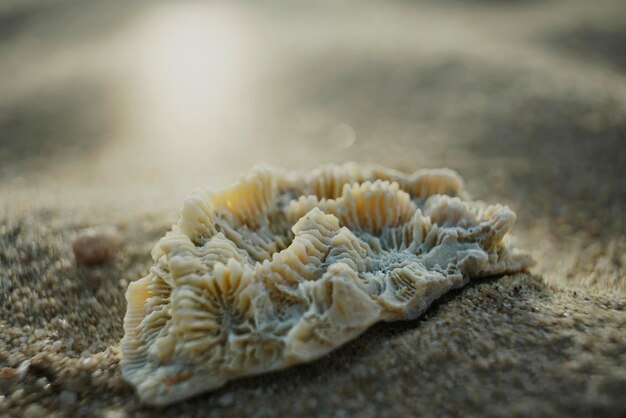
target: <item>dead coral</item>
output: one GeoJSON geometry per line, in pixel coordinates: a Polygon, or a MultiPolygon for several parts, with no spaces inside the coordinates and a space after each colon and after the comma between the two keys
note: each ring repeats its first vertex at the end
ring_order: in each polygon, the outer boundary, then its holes
{"type": "Polygon", "coordinates": [[[314,360],[357,336],[374,323],[416,318],[441,294],[466,284],[471,278],[520,271],[532,264],[529,257],[508,245],[504,237],[516,221],[514,213],[504,205],[486,206],[467,199],[460,176],[449,170],[425,170],[409,175],[380,167],[349,164],[341,166],[325,166],[305,176],[261,167],[235,185],[220,191],[196,193],[186,201],[179,221],[152,251],[156,263],[148,276],[131,284],[127,292],[128,308],[124,324],[122,374],[135,387],[144,402],[161,406],[215,388],[236,377],[260,373],[314,360]]]}

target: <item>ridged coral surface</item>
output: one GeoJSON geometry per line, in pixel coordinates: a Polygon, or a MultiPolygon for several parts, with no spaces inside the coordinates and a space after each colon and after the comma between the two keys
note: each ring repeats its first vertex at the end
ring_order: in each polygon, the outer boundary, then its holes
{"type": "Polygon", "coordinates": [[[460,176],[447,169],[419,171],[411,175],[376,166],[328,165],[306,175],[259,167],[233,186],[219,191],[198,192],[187,199],[179,221],[153,249],[155,264],[147,276],[131,284],[127,292],[128,308],[124,323],[122,375],[135,386],[143,402],[162,406],[218,387],[234,378],[266,372],[313,360],[356,337],[376,322],[412,319],[423,313],[434,300],[449,290],[463,286],[472,278],[515,272],[526,269],[532,262],[527,255],[511,247],[504,238],[515,222],[515,214],[505,205],[488,206],[467,199],[460,176]]]}

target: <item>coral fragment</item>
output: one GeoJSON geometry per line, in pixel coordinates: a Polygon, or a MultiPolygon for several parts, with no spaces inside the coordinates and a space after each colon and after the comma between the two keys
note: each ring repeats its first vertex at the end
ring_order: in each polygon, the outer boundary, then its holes
{"type": "Polygon", "coordinates": [[[515,214],[504,205],[487,206],[468,199],[461,178],[451,170],[424,170],[408,175],[378,166],[362,166],[351,164],[325,166],[305,175],[267,168],[257,168],[235,185],[222,190],[196,193],[186,200],[179,220],[153,250],[155,265],[147,276],[131,284],[127,292],[128,308],[125,318],[121,368],[124,378],[135,386],[143,402],[155,405],[169,404],[218,387],[234,378],[271,371],[318,358],[356,337],[376,322],[414,319],[425,311],[434,300],[452,289],[465,285],[472,278],[522,271],[533,263],[529,256],[511,246],[506,235],[515,222],[515,214]]]}

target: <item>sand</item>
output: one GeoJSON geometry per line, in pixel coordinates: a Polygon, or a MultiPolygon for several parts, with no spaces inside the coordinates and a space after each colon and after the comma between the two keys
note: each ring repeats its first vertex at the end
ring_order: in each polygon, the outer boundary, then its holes
{"type": "Polygon", "coordinates": [[[625,6],[619,1],[585,2],[494,1],[350,3],[284,4],[270,1],[263,7],[245,2],[207,5],[69,1],[43,2],[31,0],[3,2],[0,12],[0,242],[0,416],[161,417],[190,416],[622,416],[626,415],[626,152],[625,6]],[[143,408],[118,371],[126,286],[149,271],[151,247],[173,224],[184,199],[195,187],[224,186],[258,162],[308,170],[325,161],[378,162],[405,170],[447,166],[460,172],[474,198],[509,204],[519,217],[513,232],[539,263],[530,273],[480,280],[446,296],[417,321],[378,325],[322,360],[284,371],[235,381],[212,393],[163,409],[143,408]],[[110,263],[100,266],[77,265],[71,245],[84,227],[115,228],[123,241],[110,263]],[[222,72],[178,73],[145,46],[158,41],[158,50],[177,55],[176,36],[157,37],[161,32],[178,34],[183,44],[202,38],[196,54],[170,56],[199,68],[226,68],[222,72]],[[180,111],[206,102],[211,116],[180,111]],[[183,81],[193,76],[205,88],[186,90],[183,81]],[[214,53],[219,61],[193,61],[214,53]]]}

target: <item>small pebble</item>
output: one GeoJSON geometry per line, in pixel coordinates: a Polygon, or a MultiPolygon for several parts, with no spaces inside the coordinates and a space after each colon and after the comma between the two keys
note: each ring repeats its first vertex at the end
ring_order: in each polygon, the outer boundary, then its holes
{"type": "Polygon", "coordinates": [[[40,418],[45,416],[46,412],[44,408],[38,404],[35,403],[30,405],[25,409],[23,417],[26,418],[40,418]]]}
{"type": "Polygon", "coordinates": [[[361,364],[354,366],[353,371],[354,375],[358,378],[366,378],[368,375],[368,370],[366,366],[362,364],[361,364]]]}
{"type": "Polygon", "coordinates": [[[61,409],[66,409],[70,408],[76,403],[77,399],[78,398],[76,393],[71,391],[65,390],[64,390],[60,393],[59,397],[59,401],[61,409]]]}
{"type": "Polygon", "coordinates": [[[228,407],[233,405],[234,403],[234,395],[231,393],[226,393],[218,398],[217,401],[218,405],[222,407],[228,407]]]}
{"type": "Polygon", "coordinates": [[[343,418],[347,416],[346,411],[342,409],[340,409],[336,411],[334,416],[336,417],[334,418],[343,418]]]}
{"type": "Polygon", "coordinates": [[[17,374],[18,380],[22,381],[25,377],[28,372],[29,368],[30,368],[31,362],[30,360],[24,360],[19,366],[17,370],[17,374]]]}
{"type": "Polygon", "coordinates": [[[15,368],[11,367],[5,367],[0,370],[0,378],[3,379],[12,379],[16,377],[17,375],[17,371],[15,368]]]}
{"type": "Polygon", "coordinates": [[[99,227],[97,228],[90,228],[80,231],[78,235],[74,240],[72,244],[72,248],[75,256],[76,262],[81,265],[95,265],[108,263],[113,259],[120,245],[120,236],[114,228],[99,227]]]}
{"type": "Polygon", "coordinates": [[[22,388],[15,390],[11,395],[10,399],[14,402],[20,400],[24,395],[24,389],[20,389],[22,388]]]}
{"type": "Polygon", "coordinates": [[[114,408],[116,409],[111,409],[104,411],[103,416],[103,418],[126,418],[127,416],[126,412],[121,409],[120,409],[114,408]]]}

